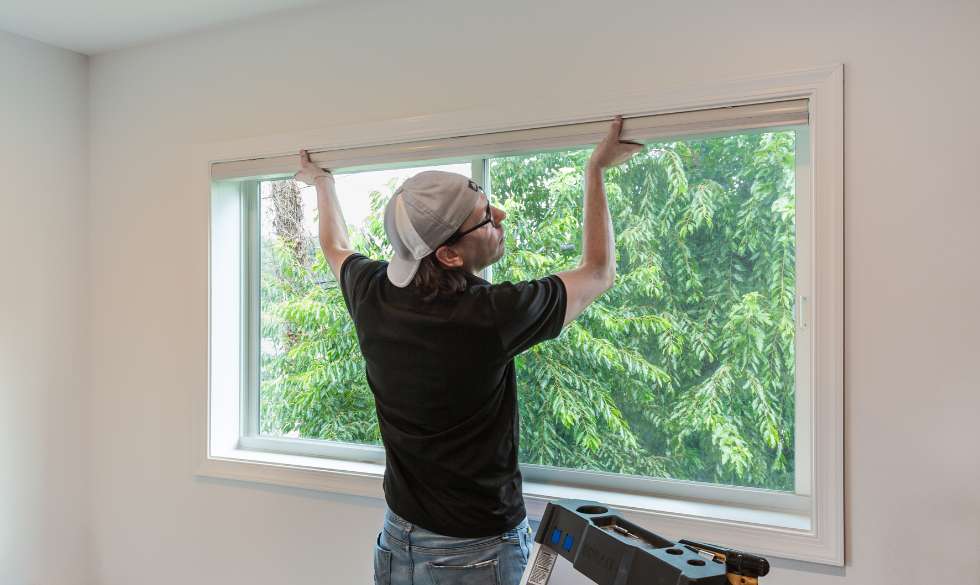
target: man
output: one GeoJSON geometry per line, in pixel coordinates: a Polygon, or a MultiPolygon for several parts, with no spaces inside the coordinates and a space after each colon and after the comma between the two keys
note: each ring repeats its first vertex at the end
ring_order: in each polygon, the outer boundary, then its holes
{"type": "Polygon", "coordinates": [[[613,284],[615,272],[614,239],[603,182],[603,169],[623,163],[643,146],[619,140],[623,121],[618,116],[591,156],[585,175],[583,255],[578,268],[529,282],[490,284],[475,275],[504,255],[503,222],[507,214],[493,205],[480,187],[464,175],[426,170],[405,181],[385,207],[385,229],[395,253],[390,262],[374,261],[352,251],[330,172],[312,164],[305,150],[300,153],[301,168],[295,179],[317,186],[320,243],[354,320],[387,456],[384,488],[388,510],[375,546],[375,582],[381,585],[471,583],[518,584],[527,562],[531,537],[523,501],[518,459],[519,428],[514,357],[539,342],[558,337],[559,331],[613,284]]]}

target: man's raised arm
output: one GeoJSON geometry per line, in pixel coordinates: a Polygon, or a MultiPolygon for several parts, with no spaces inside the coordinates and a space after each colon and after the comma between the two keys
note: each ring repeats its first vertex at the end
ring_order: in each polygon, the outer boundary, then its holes
{"type": "Polygon", "coordinates": [[[352,254],[347,227],[336,193],[333,175],[328,171],[321,168],[312,163],[307,150],[300,150],[300,171],[295,174],[294,179],[316,187],[317,193],[319,224],[319,243],[336,279],[340,280],[340,269],[345,259],[352,254]]]}
{"type": "Polygon", "coordinates": [[[596,147],[587,165],[585,173],[585,185],[582,259],[576,269],[558,274],[565,286],[567,294],[566,312],[563,326],[571,322],[599,296],[613,285],[616,269],[614,234],[603,181],[605,169],[623,163],[642,149],[643,145],[619,140],[623,124],[623,117],[617,116],[610,127],[609,133],[596,147]]]}

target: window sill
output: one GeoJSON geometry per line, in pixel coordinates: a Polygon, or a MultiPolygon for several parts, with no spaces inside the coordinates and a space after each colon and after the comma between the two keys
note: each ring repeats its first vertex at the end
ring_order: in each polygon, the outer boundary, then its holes
{"type": "MultiPolygon", "coordinates": [[[[657,497],[554,484],[524,481],[524,494],[529,517],[539,521],[549,501],[560,499],[578,499],[602,502],[644,528],[673,539],[686,538],[714,543],[769,556],[829,564],[838,564],[820,554],[820,546],[815,542],[809,515],[669,497],[657,497]]],[[[383,499],[383,484],[384,465],[335,459],[234,448],[215,453],[201,461],[196,473],[200,476],[255,482],[312,490],[383,499]]]]}
{"type": "Polygon", "coordinates": [[[743,506],[664,497],[616,492],[572,486],[524,482],[524,495],[529,515],[538,517],[542,515],[548,501],[559,499],[573,499],[599,501],[635,519],[640,519],[639,523],[653,525],[660,522],[659,518],[663,516],[700,522],[734,523],[800,531],[809,531],[811,522],[808,515],[752,508],[743,506]]]}
{"type": "Polygon", "coordinates": [[[384,499],[382,483],[385,465],[318,457],[234,448],[211,454],[199,466],[195,475],[201,476],[248,481],[306,489],[384,499]]]}

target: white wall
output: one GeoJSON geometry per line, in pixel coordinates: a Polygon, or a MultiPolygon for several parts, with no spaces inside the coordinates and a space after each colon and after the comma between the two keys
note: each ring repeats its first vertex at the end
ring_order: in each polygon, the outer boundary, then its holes
{"type": "Polygon", "coordinates": [[[92,477],[97,582],[104,585],[184,583],[368,583],[372,540],[384,509],[378,501],[194,478],[190,464],[191,395],[206,385],[208,193],[191,190],[189,145],[496,104],[586,99],[661,87],[690,87],[712,80],[773,74],[842,62],[846,65],[846,413],[847,566],[840,570],[780,561],[767,583],[804,585],[963,582],[980,572],[980,505],[978,344],[980,325],[978,154],[977,100],[980,9],[976,2],[628,1],[503,0],[487,3],[417,0],[309,10],[93,58],[91,68],[93,393],[92,477]]]}
{"type": "Polygon", "coordinates": [[[84,336],[87,322],[86,226],[88,182],[88,64],[87,57],[0,32],[0,256],[2,263],[0,278],[0,585],[87,583],[88,564],[87,534],[89,513],[86,421],[89,359],[84,336]]]}

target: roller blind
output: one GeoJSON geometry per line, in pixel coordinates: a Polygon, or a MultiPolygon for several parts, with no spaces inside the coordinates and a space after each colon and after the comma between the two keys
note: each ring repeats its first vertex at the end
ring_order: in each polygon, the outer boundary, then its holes
{"type": "MultiPolygon", "coordinates": [[[[321,167],[335,170],[363,168],[409,162],[505,155],[595,145],[608,131],[608,121],[600,121],[393,144],[311,152],[311,159],[321,167]]],[[[647,116],[627,117],[624,122],[623,139],[641,142],[650,142],[662,139],[804,124],[808,124],[808,99],[799,99],[647,116]]],[[[297,169],[296,153],[281,156],[212,163],[212,179],[219,180],[292,173],[297,169]]]]}

